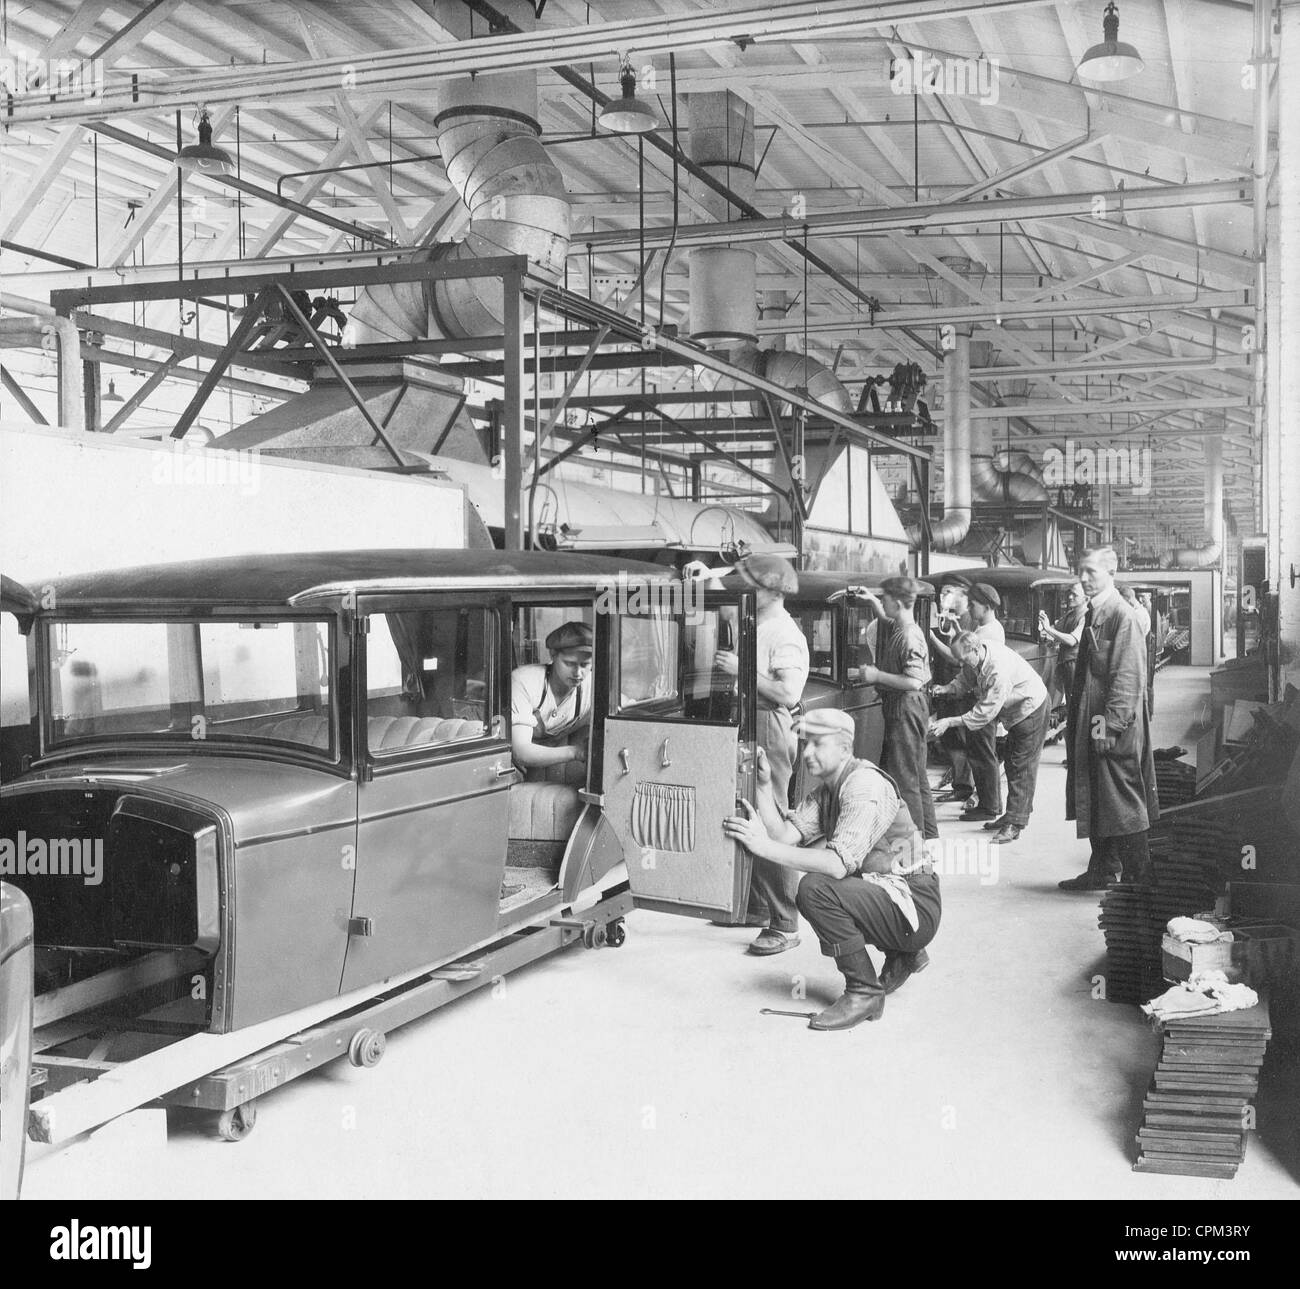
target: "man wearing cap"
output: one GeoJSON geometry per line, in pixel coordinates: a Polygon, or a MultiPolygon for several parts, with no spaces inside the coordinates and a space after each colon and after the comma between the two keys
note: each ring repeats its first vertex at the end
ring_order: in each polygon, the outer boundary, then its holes
{"type": "Polygon", "coordinates": [[[802,717],[799,731],[805,739],[803,762],[819,786],[796,808],[788,809],[774,798],[766,758],[760,754],[757,769],[757,807],[742,801],[743,814],[724,820],[724,831],[760,860],[804,875],[798,884],[797,905],[817,934],[823,955],[833,957],[845,980],[845,994],[809,1021],[811,1029],[844,1030],[881,1017],[886,996],[929,963],[926,947],[937,930],[941,912],[939,882],[919,834],[893,780],[871,762],[853,758],[854,723],[849,713],[821,708],[802,717]],[[873,945],[885,952],[884,972],[878,977],[866,946],[873,945]]]}
{"type": "Polygon", "coordinates": [[[1147,698],[1148,658],[1141,625],[1115,587],[1116,552],[1104,546],[1085,551],[1078,568],[1088,604],[1069,712],[1067,744],[1066,818],[1076,820],[1076,834],[1092,843],[1088,870],[1058,884],[1062,890],[1096,891],[1115,880],[1142,880],[1149,866],[1148,829],[1159,815],[1147,698]]]}
{"type": "Polygon", "coordinates": [[[584,762],[592,707],[592,688],[589,677],[593,652],[591,627],[581,621],[569,621],[549,633],[544,644],[552,656],[550,663],[519,666],[512,672],[512,752],[514,761],[526,773],[572,762],[584,762]]]}
{"type": "MultiPolygon", "coordinates": [[[[948,735],[940,742],[963,772],[960,778],[954,773],[954,785],[966,781],[973,785],[975,799],[959,817],[963,822],[994,822],[1001,816],[1001,786],[996,747],[997,724],[973,726],[965,722],[948,719],[948,735]]],[[[1005,646],[1005,631],[997,616],[1001,601],[997,589],[986,583],[975,583],[968,590],[971,631],[984,643],[1005,646]]],[[[964,689],[954,689],[951,684],[943,691],[959,698],[976,692],[975,677],[967,668],[964,689]]],[[[961,667],[961,663],[950,646],[949,652],[961,667]]],[[[956,680],[963,678],[960,669],[956,680]]],[[[961,713],[944,714],[949,717],[961,713]]]]}
{"type": "Polygon", "coordinates": [[[1054,624],[1043,610],[1038,613],[1038,627],[1042,639],[1055,642],[1058,647],[1053,685],[1061,693],[1063,701],[1068,704],[1073,687],[1073,680],[1086,609],[1086,598],[1081,584],[1076,581],[1065,590],[1065,610],[1054,624]]]}
{"type": "MultiPolygon", "coordinates": [[[[1008,783],[1007,813],[996,812],[984,827],[995,832],[994,843],[1004,844],[1017,840],[1031,815],[1039,763],[1050,713],[1047,689],[1030,664],[1013,649],[982,640],[974,633],[959,633],[952,648],[962,663],[962,674],[941,692],[958,696],[973,692],[976,704],[963,715],[935,721],[933,732],[940,737],[960,724],[968,731],[994,730],[1000,721],[1007,730],[1006,762],[1008,783]]],[[[986,801],[985,792],[996,793],[1000,803],[1000,780],[995,759],[990,783],[980,785],[981,802],[986,801]]]]}
{"type": "MultiPolygon", "coordinates": [[[[950,575],[943,583],[939,592],[937,628],[930,631],[929,637],[932,647],[934,680],[944,684],[954,679],[960,669],[953,658],[950,646],[958,631],[973,629],[968,596],[970,580],[960,575],[950,575]]],[[[934,799],[936,803],[965,802],[974,795],[974,784],[964,750],[940,749],[949,761],[949,768],[940,785],[941,792],[934,799]]],[[[938,699],[931,705],[939,716],[958,715],[962,706],[951,700],[938,699]]]]}
{"type": "Polygon", "coordinates": [[[855,588],[858,598],[868,601],[881,623],[876,665],[859,668],[860,683],[876,685],[881,695],[885,731],[881,766],[894,780],[913,820],[920,823],[925,840],[939,837],[927,770],[927,733],[930,711],[925,691],[931,680],[928,648],[924,634],[914,620],[913,609],[917,596],[925,589],[922,584],[906,577],[892,577],[882,582],[880,599],[865,588],[855,588]]]}
{"type": "MultiPolygon", "coordinates": [[[[810,667],[807,641],[793,617],[784,609],[784,597],[799,590],[795,568],[778,556],[757,554],[743,557],[734,568],[739,583],[755,591],[756,613],[758,744],[766,753],[775,799],[787,806],[797,742],[793,727],[795,706],[800,702],[810,667]]],[[[756,860],[753,871],[747,924],[763,928],[748,949],[753,954],[767,957],[798,945],[797,875],[778,865],[756,860]]],[[[717,666],[729,675],[737,675],[738,661],[735,651],[718,651],[717,666]]]]}

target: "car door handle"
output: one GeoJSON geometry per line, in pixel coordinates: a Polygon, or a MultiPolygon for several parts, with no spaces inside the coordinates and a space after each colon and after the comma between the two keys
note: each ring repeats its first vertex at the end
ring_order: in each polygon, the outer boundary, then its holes
{"type": "Polygon", "coordinates": [[[669,768],[672,763],[669,757],[669,740],[666,738],[663,743],[660,754],[661,760],[660,759],[661,768],[669,768]]]}
{"type": "Polygon", "coordinates": [[[490,768],[497,778],[502,778],[517,772],[517,767],[512,763],[506,763],[498,762],[493,764],[490,768]]]}
{"type": "Polygon", "coordinates": [[[622,774],[626,776],[631,772],[629,753],[628,749],[625,748],[620,750],[618,755],[622,768],[622,774]]]}

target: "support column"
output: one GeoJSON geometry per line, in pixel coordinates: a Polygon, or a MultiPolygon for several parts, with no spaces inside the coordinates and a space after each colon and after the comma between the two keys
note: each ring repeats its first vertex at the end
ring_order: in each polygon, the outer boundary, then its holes
{"type": "Polygon", "coordinates": [[[1276,538],[1277,561],[1271,581],[1279,596],[1280,665],[1283,679],[1300,685],[1300,585],[1290,585],[1293,569],[1300,584],[1300,497],[1289,482],[1300,478],[1300,366],[1300,0],[1281,0],[1281,28],[1278,69],[1278,175],[1279,237],[1276,245],[1279,263],[1279,422],[1281,429],[1276,474],[1282,482],[1276,538]]]}

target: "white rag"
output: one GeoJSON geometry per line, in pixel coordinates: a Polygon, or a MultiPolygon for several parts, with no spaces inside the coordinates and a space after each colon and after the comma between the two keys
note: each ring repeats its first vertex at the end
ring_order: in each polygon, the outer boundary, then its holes
{"type": "Polygon", "coordinates": [[[1227,931],[1210,921],[1188,917],[1175,917],[1168,922],[1166,929],[1168,933],[1183,942],[1202,944],[1221,942],[1231,942],[1234,938],[1231,932],[1227,931]]]}
{"type": "Polygon", "coordinates": [[[904,878],[894,873],[886,874],[870,872],[861,874],[863,880],[875,883],[884,887],[889,897],[901,911],[907,920],[912,931],[918,930],[919,918],[910,887],[904,878]]]}
{"type": "Polygon", "coordinates": [[[1246,984],[1229,984],[1225,973],[1220,970],[1206,970],[1196,974],[1187,981],[1177,985],[1142,1006],[1143,1012],[1160,1020],[1189,1015],[1212,1015],[1253,1007],[1259,1002],[1258,994],[1246,984]]]}

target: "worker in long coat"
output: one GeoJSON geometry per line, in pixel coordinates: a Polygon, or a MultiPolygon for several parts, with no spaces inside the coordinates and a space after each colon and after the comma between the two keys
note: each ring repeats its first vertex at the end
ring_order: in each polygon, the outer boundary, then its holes
{"type": "Polygon", "coordinates": [[[1078,568],[1088,603],[1075,673],[1067,740],[1070,751],[1066,783],[1067,819],[1075,819],[1077,835],[1093,843],[1089,865],[1083,874],[1058,884],[1064,890],[1097,890],[1116,880],[1139,880],[1149,868],[1148,829],[1159,813],[1147,702],[1147,652],[1142,628],[1114,585],[1116,552],[1105,547],[1086,551],[1078,568]]]}

